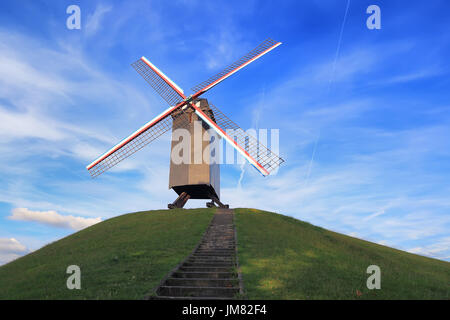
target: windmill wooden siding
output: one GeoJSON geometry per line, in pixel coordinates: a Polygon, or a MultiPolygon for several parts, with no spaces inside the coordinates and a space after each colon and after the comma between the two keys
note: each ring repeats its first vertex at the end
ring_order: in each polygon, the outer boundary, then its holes
{"type": "MultiPolygon", "coordinates": [[[[188,109],[175,119],[172,130],[172,136],[174,131],[180,128],[188,130],[190,138],[190,162],[179,164],[173,161],[172,156],[174,152],[174,148],[177,144],[182,143],[180,139],[175,141],[172,138],[169,183],[169,188],[171,188],[179,195],[183,192],[187,193],[191,199],[209,199],[214,196],[220,199],[220,168],[219,164],[204,161],[203,155],[208,154],[211,158],[210,147],[210,137],[207,131],[209,128],[207,124],[198,117],[192,109],[188,109]],[[201,136],[195,136],[196,127],[198,132],[201,132],[201,136]],[[207,141],[206,137],[209,137],[207,141]]],[[[201,110],[209,115],[214,121],[214,116],[210,108],[206,99],[199,99],[194,102],[201,110]]],[[[177,148],[175,153],[181,149],[177,148]]]]}

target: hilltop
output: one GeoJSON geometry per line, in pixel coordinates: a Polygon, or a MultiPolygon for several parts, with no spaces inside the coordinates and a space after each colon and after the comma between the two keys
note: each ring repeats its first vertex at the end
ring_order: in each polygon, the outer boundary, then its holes
{"type": "MultiPolygon", "coordinates": [[[[450,299],[450,263],[416,255],[340,234],[283,215],[252,209],[235,209],[235,222],[238,234],[238,256],[247,297],[251,299],[450,299]],[[381,268],[381,290],[367,290],[367,267],[374,264],[381,268]]],[[[214,209],[177,209],[148,211],[127,214],[112,218],[75,233],[5,265],[0,267],[0,299],[141,299],[153,289],[165,275],[189,254],[200,240],[214,213],[214,209]],[[82,290],[70,290],[66,289],[66,267],[74,264],[81,267],[82,290]]]]}

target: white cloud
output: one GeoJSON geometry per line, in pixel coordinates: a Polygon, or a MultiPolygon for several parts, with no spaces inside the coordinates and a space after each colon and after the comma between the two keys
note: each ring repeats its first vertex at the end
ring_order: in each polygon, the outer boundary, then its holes
{"type": "Polygon", "coordinates": [[[75,230],[79,230],[100,222],[101,222],[101,218],[87,218],[71,216],[72,215],[65,216],[60,214],[55,211],[33,211],[26,208],[16,208],[12,210],[12,215],[7,217],[12,220],[25,221],[32,221],[40,223],[51,226],[62,228],[69,228],[75,230]]]}
{"type": "Polygon", "coordinates": [[[26,251],[27,250],[25,246],[15,239],[13,238],[0,238],[0,252],[3,253],[22,253],[26,251]]]}
{"type": "Polygon", "coordinates": [[[0,238],[0,265],[4,264],[13,260],[19,257],[25,253],[29,251],[28,250],[25,245],[22,244],[17,240],[13,238],[0,238]]]}
{"type": "Polygon", "coordinates": [[[66,136],[62,130],[60,130],[38,115],[34,114],[31,112],[12,112],[7,110],[0,105],[0,120],[2,124],[0,127],[0,131],[1,141],[4,142],[9,139],[14,138],[22,138],[33,137],[53,141],[62,139],[66,136]]]}
{"type": "Polygon", "coordinates": [[[445,237],[438,240],[432,244],[425,246],[416,247],[406,250],[412,253],[442,259],[446,260],[450,259],[450,237],[445,237]]]}

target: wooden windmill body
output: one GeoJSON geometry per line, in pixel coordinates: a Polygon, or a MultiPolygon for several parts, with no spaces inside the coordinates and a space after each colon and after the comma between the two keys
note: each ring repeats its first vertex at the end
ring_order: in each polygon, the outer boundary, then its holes
{"type": "MultiPolygon", "coordinates": [[[[171,208],[183,207],[187,200],[192,199],[211,199],[209,206],[216,204],[221,207],[228,207],[220,202],[220,164],[215,162],[210,152],[217,152],[210,149],[210,145],[211,137],[209,131],[210,127],[198,117],[196,113],[191,110],[187,110],[173,119],[172,134],[174,138],[174,131],[181,129],[188,133],[187,138],[191,140],[188,144],[190,154],[187,163],[174,162],[171,155],[169,178],[169,188],[174,190],[179,196],[173,203],[168,205],[171,208]]],[[[206,99],[198,99],[192,102],[214,121],[214,115],[206,99]]],[[[176,139],[172,139],[171,154],[179,151],[174,149],[180,141],[176,139]]]]}

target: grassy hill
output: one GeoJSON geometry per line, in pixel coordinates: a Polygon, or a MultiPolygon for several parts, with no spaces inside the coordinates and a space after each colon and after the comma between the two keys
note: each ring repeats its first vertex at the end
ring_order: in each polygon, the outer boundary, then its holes
{"type": "MultiPolygon", "coordinates": [[[[236,225],[238,232],[239,259],[248,298],[255,299],[450,299],[450,263],[411,254],[339,234],[278,214],[251,209],[236,209],[236,225]],[[381,290],[367,290],[366,285],[366,267],[373,264],[381,267],[381,290]]],[[[46,246],[26,256],[0,267],[0,299],[142,299],[172,269],[188,255],[199,241],[212,217],[214,209],[191,209],[187,210],[163,210],[133,213],[116,217],[92,226],[46,246]],[[80,266],[82,290],[67,290],[66,285],[66,267],[73,264],[80,266]]]]}
{"type": "Polygon", "coordinates": [[[239,260],[247,293],[249,299],[450,299],[450,263],[405,252],[329,231],[283,215],[251,209],[235,209],[239,248],[239,260]],[[368,265],[378,265],[381,270],[381,290],[369,290],[365,284],[369,276],[366,272],[368,265]]]}
{"type": "Polygon", "coordinates": [[[0,299],[141,299],[173,268],[188,255],[200,240],[213,215],[213,209],[201,209],[183,210],[163,210],[133,213],[120,216],[99,223],[46,246],[32,253],[0,267],[0,299]],[[78,265],[81,270],[81,290],[68,290],[66,286],[67,275],[66,268],[70,265],[78,265]]]}

